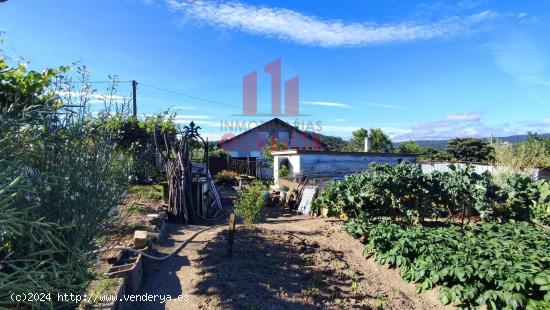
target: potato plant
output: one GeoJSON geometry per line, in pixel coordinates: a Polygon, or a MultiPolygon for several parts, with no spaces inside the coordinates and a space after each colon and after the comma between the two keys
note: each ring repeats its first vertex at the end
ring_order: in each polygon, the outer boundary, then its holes
{"type": "Polygon", "coordinates": [[[547,230],[524,222],[512,222],[504,224],[487,223],[480,225],[465,227],[463,231],[457,227],[437,228],[427,228],[419,226],[405,228],[387,221],[369,225],[365,232],[366,245],[364,252],[365,256],[373,256],[378,263],[399,267],[404,280],[416,283],[418,293],[441,285],[440,299],[443,304],[455,304],[463,308],[471,308],[485,305],[490,309],[508,308],[513,309],[526,308],[539,309],[550,306],[550,235],[547,230]]]}

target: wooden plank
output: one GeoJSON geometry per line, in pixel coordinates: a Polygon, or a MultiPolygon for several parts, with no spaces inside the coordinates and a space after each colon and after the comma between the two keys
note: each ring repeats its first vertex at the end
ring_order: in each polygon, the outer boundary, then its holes
{"type": "Polygon", "coordinates": [[[309,214],[311,207],[311,203],[315,197],[317,193],[318,186],[305,186],[299,203],[298,212],[302,213],[303,214],[309,214]]]}

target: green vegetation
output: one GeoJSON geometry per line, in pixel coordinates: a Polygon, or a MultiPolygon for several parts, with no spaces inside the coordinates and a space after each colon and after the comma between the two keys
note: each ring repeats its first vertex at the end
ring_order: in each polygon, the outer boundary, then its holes
{"type": "Polygon", "coordinates": [[[373,256],[378,263],[398,267],[404,280],[416,283],[418,292],[423,292],[437,286],[441,286],[440,299],[443,304],[454,303],[465,309],[485,305],[490,309],[501,309],[505,307],[511,309],[526,308],[539,309],[550,306],[550,251],[550,234],[544,229],[525,223],[514,223],[500,224],[488,223],[465,228],[463,231],[455,227],[439,228],[425,228],[420,226],[405,228],[387,221],[369,225],[364,231],[366,243],[364,255],[373,256]]]}
{"type": "Polygon", "coordinates": [[[221,185],[224,185],[229,186],[234,185],[239,174],[235,172],[224,170],[220,171],[222,172],[217,173],[214,177],[215,182],[221,185]]]}
{"type": "Polygon", "coordinates": [[[410,141],[408,142],[404,142],[400,144],[399,145],[395,150],[396,153],[412,153],[419,154],[423,152],[423,148],[420,147],[416,142],[410,141]]]}
{"type": "Polygon", "coordinates": [[[537,220],[548,225],[547,216],[541,216],[548,207],[546,199],[550,194],[548,181],[533,181],[529,178],[519,174],[492,175],[488,173],[476,174],[470,166],[460,168],[452,166],[450,172],[435,172],[428,174],[422,173],[420,166],[415,164],[402,163],[394,166],[374,164],[370,166],[368,172],[348,176],[342,181],[332,181],[325,190],[313,203],[313,208],[318,208],[322,205],[328,206],[330,215],[339,215],[343,213],[350,218],[368,217],[374,219],[386,216],[412,224],[422,222],[427,217],[437,218],[440,214],[455,215],[463,219],[473,215],[479,215],[483,220],[504,222],[511,219],[520,220],[537,220]]]}
{"type": "Polygon", "coordinates": [[[255,224],[261,222],[265,217],[265,209],[264,207],[266,199],[266,186],[262,182],[254,181],[243,189],[239,190],[239,198],[235,202],[235,214],[244,221],[242,222],[246,228],[251,228],[255,224]]]}
{"type": "Polygon", "coordinates": [[[134,185],[129,188],[129,193],[137,195],[139,199],[149,199],[158,200],[163,199],[163,189],[161,185],[134,185]]]}
{"type": "Polygon", "coordinates": [[[321,144],[323,144],[328,151],[339,151],[343,150],[348,143],[347,141],[340,137],[334,136],[324,135],[317,133],[312,133],[315,135],[319,137],[321,144]]]}
{"type": "Polygon", "coordinates": [[[74,308],[75,304],[64,304],[53,297],[48,300],[26,300],[19,303],[10,300],[10,294],[63,292],[81,294],[94,276],[89,270],[96,258],[89,253],[96,248],[94,240],[108,224],[115,209],[128,186],[132,162],[125,152],[120,151],[117,144],[118,132],[106,126],[102,126],[114,112],[107,110],[93,118],[86,103],[92,91],[87,83],[87,72],[83,69],[78,71],[81,83],[76,83],[70,78],[63,75],[67,68],[47,69],[41,72],[27,71],[24,66],[11,67],[0,58],[0,259],[0,307],[15,308],[74,308]],[[57,95],[62,92],[84,94],[70,99],[73,108],[66,109],[62,106],[69,98],[57,95]]]}
{"type": "Polygon", "coordinates": [[[523,175],[515,173],[492,175],[488,173],[476,174],[471,167],[458,168],[452,166],[450,172],[435,172],[424,175],[418,165],[403,163],[395,166],[373,164],[366,173],[348,176],[342,181],[330,183],[326,189],[313,203],[313,208],[328,207],[330,214],[348,218],[343,227],[346,232],[356,238],[361,238],[367,244],[364,252],[366,256],[374,255],[376,262],[400,268],[402,277],[407,281],[416,283],[419,293],[441,285],[440,299],[443,304],[454,304],[466,309],[486,305],[489,309],[518,308],[541,309],[550,306],[550,235],[547,228],[531,223],[535,221],[543,225],[550,225],[549,208],[550,183],[543,181],[534,181],[523,175]],[[468,226],[466,221],[478,215],[483,221],[468,226]],[[438,219],[446,214],[447,218],[444,223],[438,219]],[[457,216],[463,223],[459,226],[455,220],[457,216]]]}
{"type": "Polygon", "coordinates": [[[284,178],[290,175],[290,171],[287,165],[281,165],[279,169],[279,177],[284,178]]]}
{"type": "Polygon", "coordinates": [[[448,142],[446,151],[448,152],[453,160],[480,163],[489,163],[493,162],[494,158],[494,150],[489,142],[481,139],[473,138],[457,138],[451,140],[448,142]]]}
{"type": "Polygon", "coordinates": [[[384,133],[381,129],[377,128],[372,128],[369,130],[362,128],[351,133],[353,136],[349,143],[343,149],[343,151],[353,151],[360,152],[364,151],[365,145],[365,139],[367,136],[370,138],[371,146],[371,150],[374,152],[390,152],[393,150],[393,146],[391,140],[388,135],[384,133]]]}
{"type": "Polygon", "coordinates": [[[497,144],[495,147],[495,151],[496,163],[500,165],[512,167],[520,171],[524,171],[535,167],[550,168],[550,138],[543,138],[531,133],[528,136],[527,140],[518,144],[497,144]]]}
{"type": "Polygon", "coordinates": [[[148,183],[154,180],[159,182],[164,172],[155,163],[156,156],[155,145],[155,133],[158,141],[163,141],[162,135],[172,136],[176,135],[176,129],[174,121],[175,115],[171,115],[166,112],[162,114],[147,116],[142,120],[126,114],[116,114],[110,117],[96,121],[97,126],[104,126],[116,133],[116,140],[117,150],[132,158],[133,163],[132,180],[133,183],[142,184],[148,183]]]}

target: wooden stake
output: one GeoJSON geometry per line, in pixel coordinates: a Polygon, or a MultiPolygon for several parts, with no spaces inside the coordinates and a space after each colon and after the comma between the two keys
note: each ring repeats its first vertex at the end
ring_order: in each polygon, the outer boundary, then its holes
{"type": "Polygon", "coordinates": [[[231,212],[229,216],[229,220],[228,239],[228,247],[227,254],[229,259],[233,258],[232,257],[233,251],[233,245],[235,229],[235,213],[231,212]]]}

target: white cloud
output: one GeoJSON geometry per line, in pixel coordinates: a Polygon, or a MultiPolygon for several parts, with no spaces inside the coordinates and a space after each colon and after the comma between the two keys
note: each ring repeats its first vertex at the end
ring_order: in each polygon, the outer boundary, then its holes
{"type": "Polygon", "coordinates": [[[421,123],[412,125],[408,132],[394,136],[396,142],[401,141],[431,139],[438,140],[459,137],[476,137],[505,136],[515,134],[525,134],[528,129],[524,126],[517,128],[506,126],[503,124],[497,126],[485,124],[481,119],[482,113],[472,112],[449,115],[439,120],[421,123]]]}
{"type": "Polygon", "coordinates": [[[466,121],[479,121],[481,118],[482,113],[460,113],[458,114],[451,114],[444,118],[444,120],[449,122],[466,121]]]}
{"type": "Polygon", "coordinates": [[[182,13],[184,17],[204,22],[209,25],[226,29],[237,30],[253,34],[262,35],[306,45],[327,47],[360,46],[396,42],[435,39],[463,34],[474,31],[476,26],[498,15],[491,11],[483,11],[476,14],[464,16],[454,16],[433,22],[421,23],[412,21],[384,24],[378,24],[370,22],[346,22],[339,20],[325,20],[315,16],[306,15],[296,11],[282,8],[272,8],[264,6],[256,6],[235,2],[172,0],[165,0],[169,8],[182,13]]]}
{"type": "Polygon", "coordinates": [[[305,103],[310,105],[323,106],[331,107],[344,108],[351,108],[353,107],[347,104],[335,102],[317,101],[302,101],[302,103],[305,103]]]}
{"type": "Polygon", "coordinates": [[[178,110],[192,110],[196,109],[195,107],[187,106],[173,106],[175,107],[171,107],[171,109],[178,110]]]}
{"type": "Polygon", "coordinates": [[[64,99],[65,104],[79,104],[85,102],[89,104],[99,104],[108,103],[106,104],[115,103],[126,103],[130,101],[130,97],[106,93],[95,93],[72,91],[61,91],[57,93],[60,98],[64,99]]]}
{"type": "Polygon", "coordinates": [[[401,106],[388,104],[372,103],[366,103],[366,105],[374,107],[386,108],[391,109],[402,109],[405,107],[401,106]]]}

